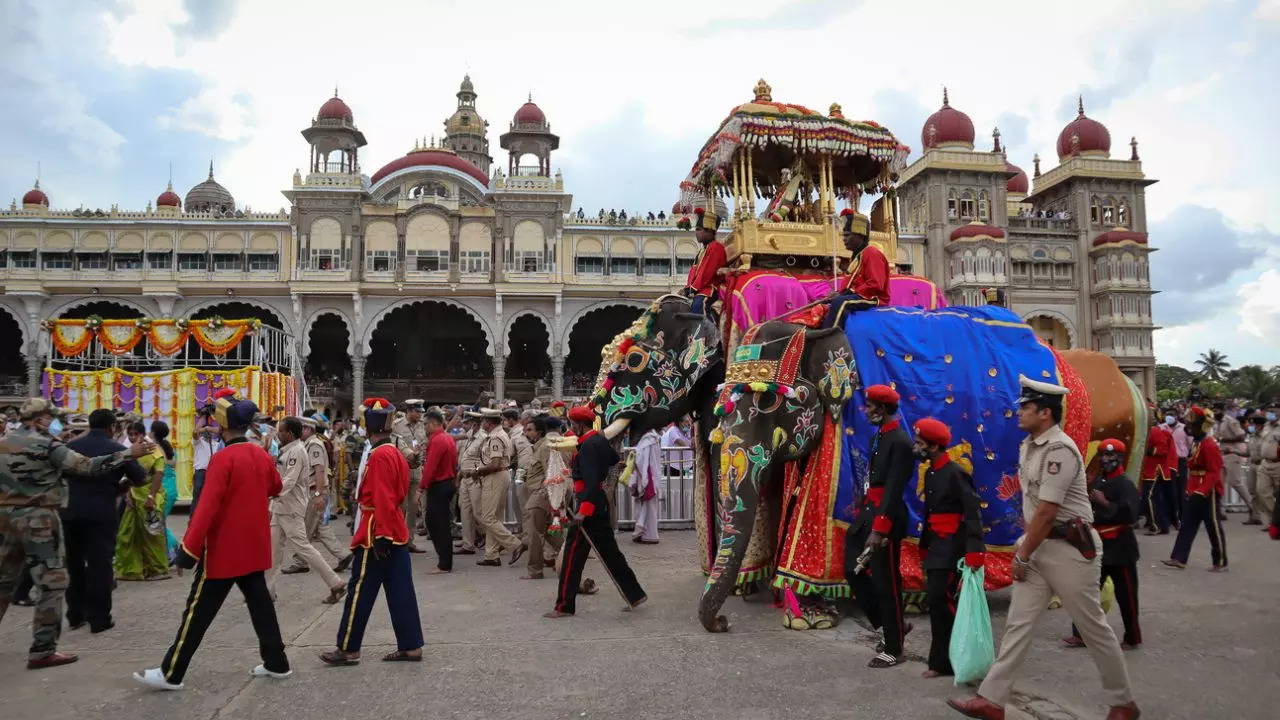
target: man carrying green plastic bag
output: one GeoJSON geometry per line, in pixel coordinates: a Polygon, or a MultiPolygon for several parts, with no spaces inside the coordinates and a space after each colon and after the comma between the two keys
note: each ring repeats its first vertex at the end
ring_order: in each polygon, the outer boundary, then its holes
{"type": "Polygon", "coordinates": [[[984,588],[985,570],[981,567],[974,569],[966,566],[962,561],[959,565],[963,578],[953,631],[950,642],[950,660],[954,670],[956,685],[975,683],[984,677],[994,661],[994,645],[989,612],[984,588]]]}
{"type": "Polygon", "coordinates": [[[914,425],[914,453],[924,465],[923,491],[924,501],[920,546],[923,557],[932,633],[932,641],[925,678],[952,675],[980,678],[993,661],[992,641],[982,584],[985,548],[980,510],[981,501],[975,490],[971,475],[947,455],[952,433],[945,424],[934,418],[924,418],[914,425]],[[972,624],[965,607],[975,596],[985,623],[986,660],[973,675],[975,663],[971,659],[974,642],[968,635],[972,624]],[[968,590],[972,577],[976,577],[976,592],[968,590]],[[957,655],[956,646],[962,646],[967,654],[957,655]]]}

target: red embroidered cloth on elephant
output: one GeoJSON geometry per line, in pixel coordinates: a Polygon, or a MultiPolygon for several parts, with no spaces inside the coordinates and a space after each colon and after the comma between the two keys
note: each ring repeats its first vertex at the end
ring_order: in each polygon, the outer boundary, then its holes
{"type": "Polygon", "coordinates": [[[776,554],[774,588],[790,586],[799,594],[819,593],[829,596],[849,596],[849,590],[844,578],[844,539],[848,524],[835,520],[833,510],[839,476],[839,464],[843,458],[843,424],[833,420],[824,413],[824,422],[820,447],[807,459],[802,472],[799,463],[789,463],[784,473],[783,504],[776,554]]]}

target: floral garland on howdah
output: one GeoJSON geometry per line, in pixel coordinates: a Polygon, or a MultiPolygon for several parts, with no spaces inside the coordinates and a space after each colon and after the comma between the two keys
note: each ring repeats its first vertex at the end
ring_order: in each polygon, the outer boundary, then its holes
{"type": "Polygon", "coordinates": [[[41,327],[50,333],[54,349],[65,357],[74,357],[83,353],[95,338],[110,354],[120,355],[129,354],[145,337],[157,353],[164,356],[175,355],[184,348],[188,339],[194,339],[201,348],[214,355],[224,355],[232,350],[247,336],[253,336],[263,326],[259,319],[226,320],[216,317],[202,320],[137,318],[133,319],[104,319],[96,314],[84,319],[43,320],[41,327]]]}

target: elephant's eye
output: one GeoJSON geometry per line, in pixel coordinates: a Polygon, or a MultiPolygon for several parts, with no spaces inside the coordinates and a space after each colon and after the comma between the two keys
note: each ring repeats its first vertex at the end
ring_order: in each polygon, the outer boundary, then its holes
{"type": "Polygon", "coordinates": [[[638,348],[632,348],[627,354],[624,362],[628,370],[632,372],[638,372],[644,369],[647,365],[649,360],[649,356],[647,352],[638,348]]]}
{"type": "Polygon", "coordinates": [[[762,413],[770,413],[776,410],[780,405],[782,396],[778,393],[773,391],[765,391],[754,394],[756,408],[762,413]]]}

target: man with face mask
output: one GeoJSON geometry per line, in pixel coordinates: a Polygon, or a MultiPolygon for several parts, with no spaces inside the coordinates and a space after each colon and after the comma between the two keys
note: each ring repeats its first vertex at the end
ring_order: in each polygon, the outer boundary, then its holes
{"type": "Polygon", "coordinates": [[[1185,569],[1193,543],[1202,522],[1205,526],[1211,545],[1212,572],[1225,572],[1228,566],[1225,537],[1220,526],[1218,508],[1224,491],[1223,476],[1224,460],[1217,441],[1210,433],[1214,426],[1213,412],[1194,406],[1189,413],[1188,431],[1195,443],[1188,462],[1189,474],[1185,515],[1170,558],[1162,561],[1165,565],[1179,569],[1185,569]]]}
{"type": "Polygon", "coordinates": [[[1264,413],[1265,423],[1258,431],[1259,441],[1258,446],[1260,462],[1257,467],[1258,510],[1265,519],[1276,514],[1277,497],[1280,492],[1280,420],[1278,416],[1280,403],[1272,402],[1264,413]]]}
{"type": "MultiPolygon", "coordinates": [[[[1098,448],[1102,475],[1093,482],[1090,495],[1094,516],[1095,528],[1102,540],[1103,552],[1101,566],[1100,588],[1108,578],[1112,580],[1125,629],[1122,649],[1129,650],[1135,649],[1143,642],[1138,619],[1138,587],[1137,564],[1139,557],[1139,547],[1132,527],[1138,516],[1140,498],[1137,489],[1124,474],[1127,449],[1124,443],[1115,439],[1108,439],[1101,442],[1098,448]]],[[[1073,623],[1071,634],[1063,640],[1069,647],[1086,647],[1073,623]]]]}
{"type": "Polygon", "coordinates": [[[1146,446],[1146,452],[1141,466],[1142,504],[1147,520],[1148,535],[1169,534],[1169,520],[1167,510],[1170,503],[1169,495],[1173,492],[1172,477],[1177,457],[1172,434],[1165,425],[1157,423],[1154,410],[1151,414],[1152,425],[1149,429],[1146,446]]]}
{"type": "Polygon", "coordinates": [[[1176,407],[1168,409],[1164,418],[1166,427],[1170,430],[1177,459],[1177,465],[1174,481],[1172,496],[1169,500],[1168,515],[1172,526],[1175,530],[1181,528],[1182,507],[1186,492],[1187,469],[1186,465],[1190,452],[1191,442],[1184,425],[1179,419],[1180,412],[1176,407]]]}
{"type": "Polygon", "coordinates": [[[832,298],[822,327],[843,327],[844,318],[851,312],[890,304],[889,286],[890,268],[888,260],[881,250],[870,243],[870,223],[866,216],[847,208],[841,214],[845,219],[843,239],[846,248],[852,253],[847,270],[849,274],[844,289],[832,298]]]}
{"type": "Polygon", "coordinates": [[[24,402],[18,414],[24,426],[0,438],[0,620],[4,616],[19,578],[29,571],[35,586],[41,591],[33,622],[33,641],[28,654],[28,669],[37,669],[67,664],[77,661],[76,655],[56,652],[63,619],[63,601],[69,578],[65,562],[65,547],[59,510],[66,504],[67,490],[66,472],[88,477],[101,475],[153,450],[153,444],[145,439],[128,450],[120,450],[92,459],[71,449],[56,439],[62,410],[44,398],[31,398],[24,402]]]}
{"type": "Polygon", "coordinates": [[[1212,431],[1224,455],[1224,478],[1227,485],[1234,489],[1247,510],[1249,514],[1245,524],[1261,524],[1257,517],[1252,497],[1245,485],[1244,477],[1247,460],[1247,450],[1246,433],[1239,420],[1227,412],[1227,405],[1223,403],[1216,403],[1214,409],[1218,419],[1212,431]]]}
{"type": "Polygon", "coordinates": [[[870,423],[879,428],[871,443],[867,485],[861,505],[845,536],[845,568],[846,580],[873,628],[883,629],[884,639],[876,648],[877,655],[868,663],[871,668],[888,668],[902,663],[903,639],[913,626],[903,620],[899,548],[909,520],[903,494],[914,468],[912,444],[896,415],[900,398],[898,392],[886,385],[872,385],[866,389],[865,413],[870,423]],[[872,554],[863,572],[856,572],[857,559],[866,550],[872,554]]]}
{"type": "Polygon", "coordinates": [[[951,634],[960,587],[959,561],[963,559],[968,567],[976,569],[984,566],[985,546],[980,508],[981,500],[974,487],[971,475],[950,459],[947,449],[951,441],[951,430],[936,418],[924,418],[914,425],[915,439],[913,449],[916,458],[925,465],[922,528],[919,545],[927,578],[926,587],[929,603],[932,639],[924,678],[954,675],[949,656],[951,634]]]}

